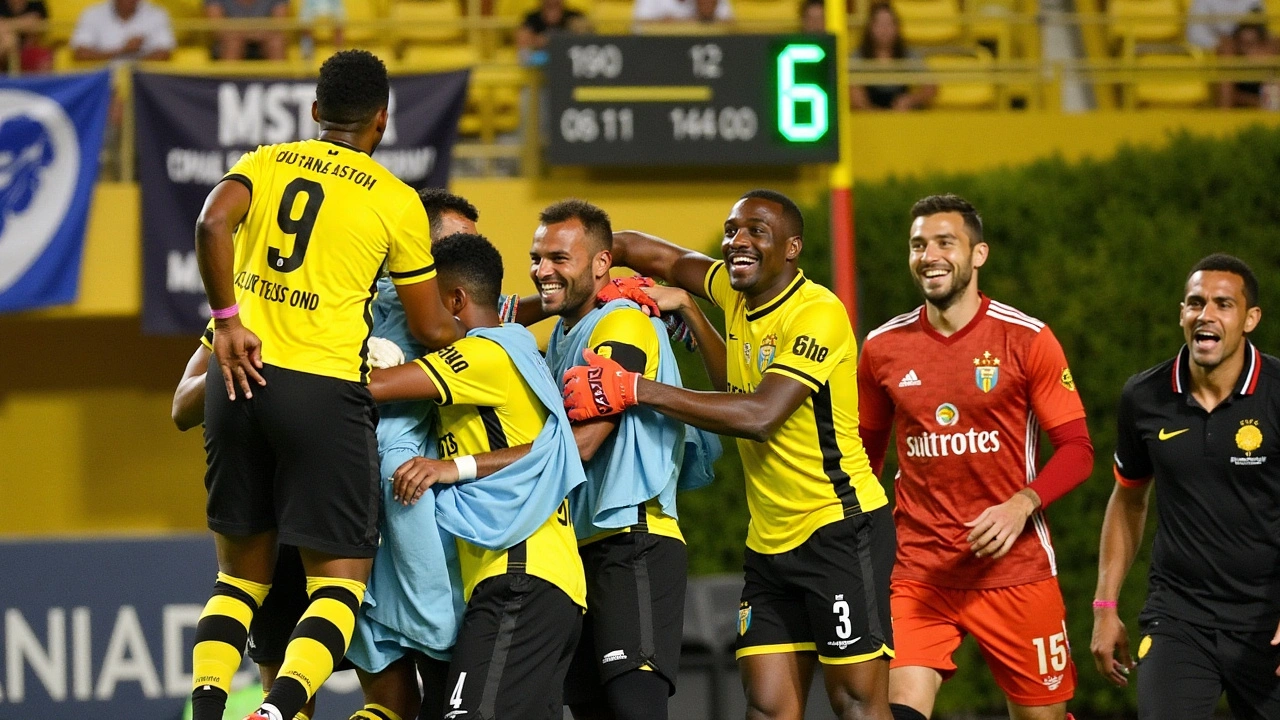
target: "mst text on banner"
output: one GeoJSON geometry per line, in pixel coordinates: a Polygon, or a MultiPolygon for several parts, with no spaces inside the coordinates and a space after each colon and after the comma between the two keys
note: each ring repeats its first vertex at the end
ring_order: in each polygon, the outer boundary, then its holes
{"type": "MultiPolygon", "coordinates": [[[[138,73],[134,77],[139,182],[141,186],[144,263],[143,327],[146,334],[187,334],[194,338],[205,328],[209,313],[194,251],[194,224],[207,195],[242,154],[259,146],[317,137],[318,127],[311,117],[316,82],[285,79],[229,79],[138,73]]],[[[388,126],[374,158],[407,184],[417,188],[446,186],[459,119],[464,105],[469,72],[392,77],[388,126]]]]}
{"type": "Polygon", "coordinates": [[[111,93],[110,74],[106,71],[88,74],[30,78],[0,78],[0,313],[72,302],[77,294],[86,224],[97,175],[111,93]]]}

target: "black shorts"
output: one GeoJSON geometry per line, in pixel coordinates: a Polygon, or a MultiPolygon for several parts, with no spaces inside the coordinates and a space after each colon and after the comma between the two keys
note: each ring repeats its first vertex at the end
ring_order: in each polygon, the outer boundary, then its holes
{"type": "Polygon", "coordinates": [[[1275,629],[1249,632],[1223,630],[1194,625],[1165,617],[1144,615],[1138,648],[1137,689],[1140,720],[1200,720],[1212,717],[1220,698],[1225,690],[1232,717],[1242,720],[1274,720],[1280,717],[1280,679],[1275,673],[1280,663],[1280,648],[1269,645],[1275,629]]]}
{"type": "Polygon", "coordinates": [[[477,585],[467,606],[449,668],[445,717],[467,720],[561,720],[563,712],[562,691],[565,677],[582,629],[582,609],[564,591],[547,581],[528,574],[504,574],[483,580],[477,585]]]}
{"type": "Polygon", "coordinates": [[[228,536],[244,536],[277,529],[280,542],[343,557],[373,557],[378,545],[378,523],[381,501],[376,433],[377,409],[366,387],[358,383],[266,365],[260,370],[268,385],[255,388],[252,400],[237,392],[237,401],[228,401],[221,374],[211,367],[206,384],[205,444],[207,455],[208,525],[211,530],[228,536]]]}
{"type": "Polygon", "coordinates": [[[603,685],[621,674],[647,665],[669,683],[671,695],[675,693],[683,632],[684,604],[687,581],[687,548],[679,539],[642,532],[617,534],[580,547],[587,585],[587,611],[584,621],[582,640],[578,646],[565,688],[566,703],[572,705],[604,701],[603,685]]]}
{"type": "Polygon", "coordinates": [[[821,526],[800,546],[784,553],[766,555],[746,549],[744,561],[745,583],[740,602],[736,658],[753,655],[788,652],[816,651],[821,662],[836,664],[854,663],[894,654],[888,589],[896,551],[896,535],[890,510],[886,507],[821,526]]]}

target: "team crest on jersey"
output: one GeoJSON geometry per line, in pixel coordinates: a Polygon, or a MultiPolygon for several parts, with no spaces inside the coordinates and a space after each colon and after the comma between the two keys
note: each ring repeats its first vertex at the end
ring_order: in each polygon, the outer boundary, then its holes
{"type": "Polygon", "coordinates": [[[1073,377],[1069,368],[1063,368],[1060,379],[1062,386],[1070,392],[1076,392],[1076,387],[1073,377]]]}
{"type": "Polygon", "coordinates": [[[975,368],[975,383],[982,392],[989,393],[998,384],[1000,359],[994,356],[987,350],[982,356],[973,360],[975,368]]]}
{"type": "Polygon", "coordinates": [[[738,635],[745,635],[750,626],[752,614],[750,605],[746,602],[742,602],[739,610],[738,627],[738,635]]]}
{"type": "Polygon", "coordinates": [[[939,425],[946,427],[956,424],[959,418],[959,412],[955,405],[948,403],[943,403],[937,407],[935,414],[935,418],[939,425]]]}
{"type": "Polygon", "coordinates": [[[763,373],[766,368],[771,364],[775,356],[777,338],[776,334],[768,334],[762,341],[759,349],[758,362],[758,370],[763,373]]]}
{"type": "Polygon", "coordinates": [[[1254,452],[1261,448],[1263,441],[1263,436],[1259,426],[1259,421],[1255,419],[1242,420],[1234,439],[1238,448],[1245,453],[1245,457],[1231,457],[1231,464],[1249,466],[1265,464],[1267,458],[1263,456],[1253,456],[1254,452]]]}

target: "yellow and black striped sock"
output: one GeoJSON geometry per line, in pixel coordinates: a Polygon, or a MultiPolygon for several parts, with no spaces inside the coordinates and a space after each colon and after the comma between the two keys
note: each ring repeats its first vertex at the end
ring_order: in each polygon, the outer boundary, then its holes
{"type": "Polygon", "coordinates": [[[381,705],[370,703],[354,713],[348,720],[403,720],[399,715],[387,708],[381,705]]]}
{"type": "Polygon", "coordinates": [[[311,720],[309,716],[304,712],[299,711],[295,716],[293,720],[311,720]]]}
{"type": "Polygon", "coordinates": [[[230,576],[219,572],[213,593],[205,607],[197,624],[193,654],[193,720],[221,720],[232,679],[240,664],[247,640],[252,617],[269,592],[270,586],[230,576]]]}
{"type": "Polygon", "coordinates": [[[276,707],[282,717],[291,718],[299,711],[330,675],[344,656],[354,631],[355,618],[365,590],[365,585],[357,581],[339,578],[308,577],[307,586],[311,601],[290,639],[280,671],[264,703],[276,707]]]}

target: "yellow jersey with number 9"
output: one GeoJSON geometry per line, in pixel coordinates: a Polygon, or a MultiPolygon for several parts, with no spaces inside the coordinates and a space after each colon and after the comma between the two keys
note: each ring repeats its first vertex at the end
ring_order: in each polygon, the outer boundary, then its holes
{"type": "Polygon", "coordinates": [[[426,281],[435,275],[426,213],[416,192],[367,154],[345,144],[315,139],[267,146],[245,154],[223,179],[242,183],[251,193],[249,210],[234,236],[234,283],[241,321],[262,340],[263,362],[279,367],[359,382],[368,382],[367,342],[372,326],[371,308],[378,273],[385,262],[396,285],[426,281]]]}

